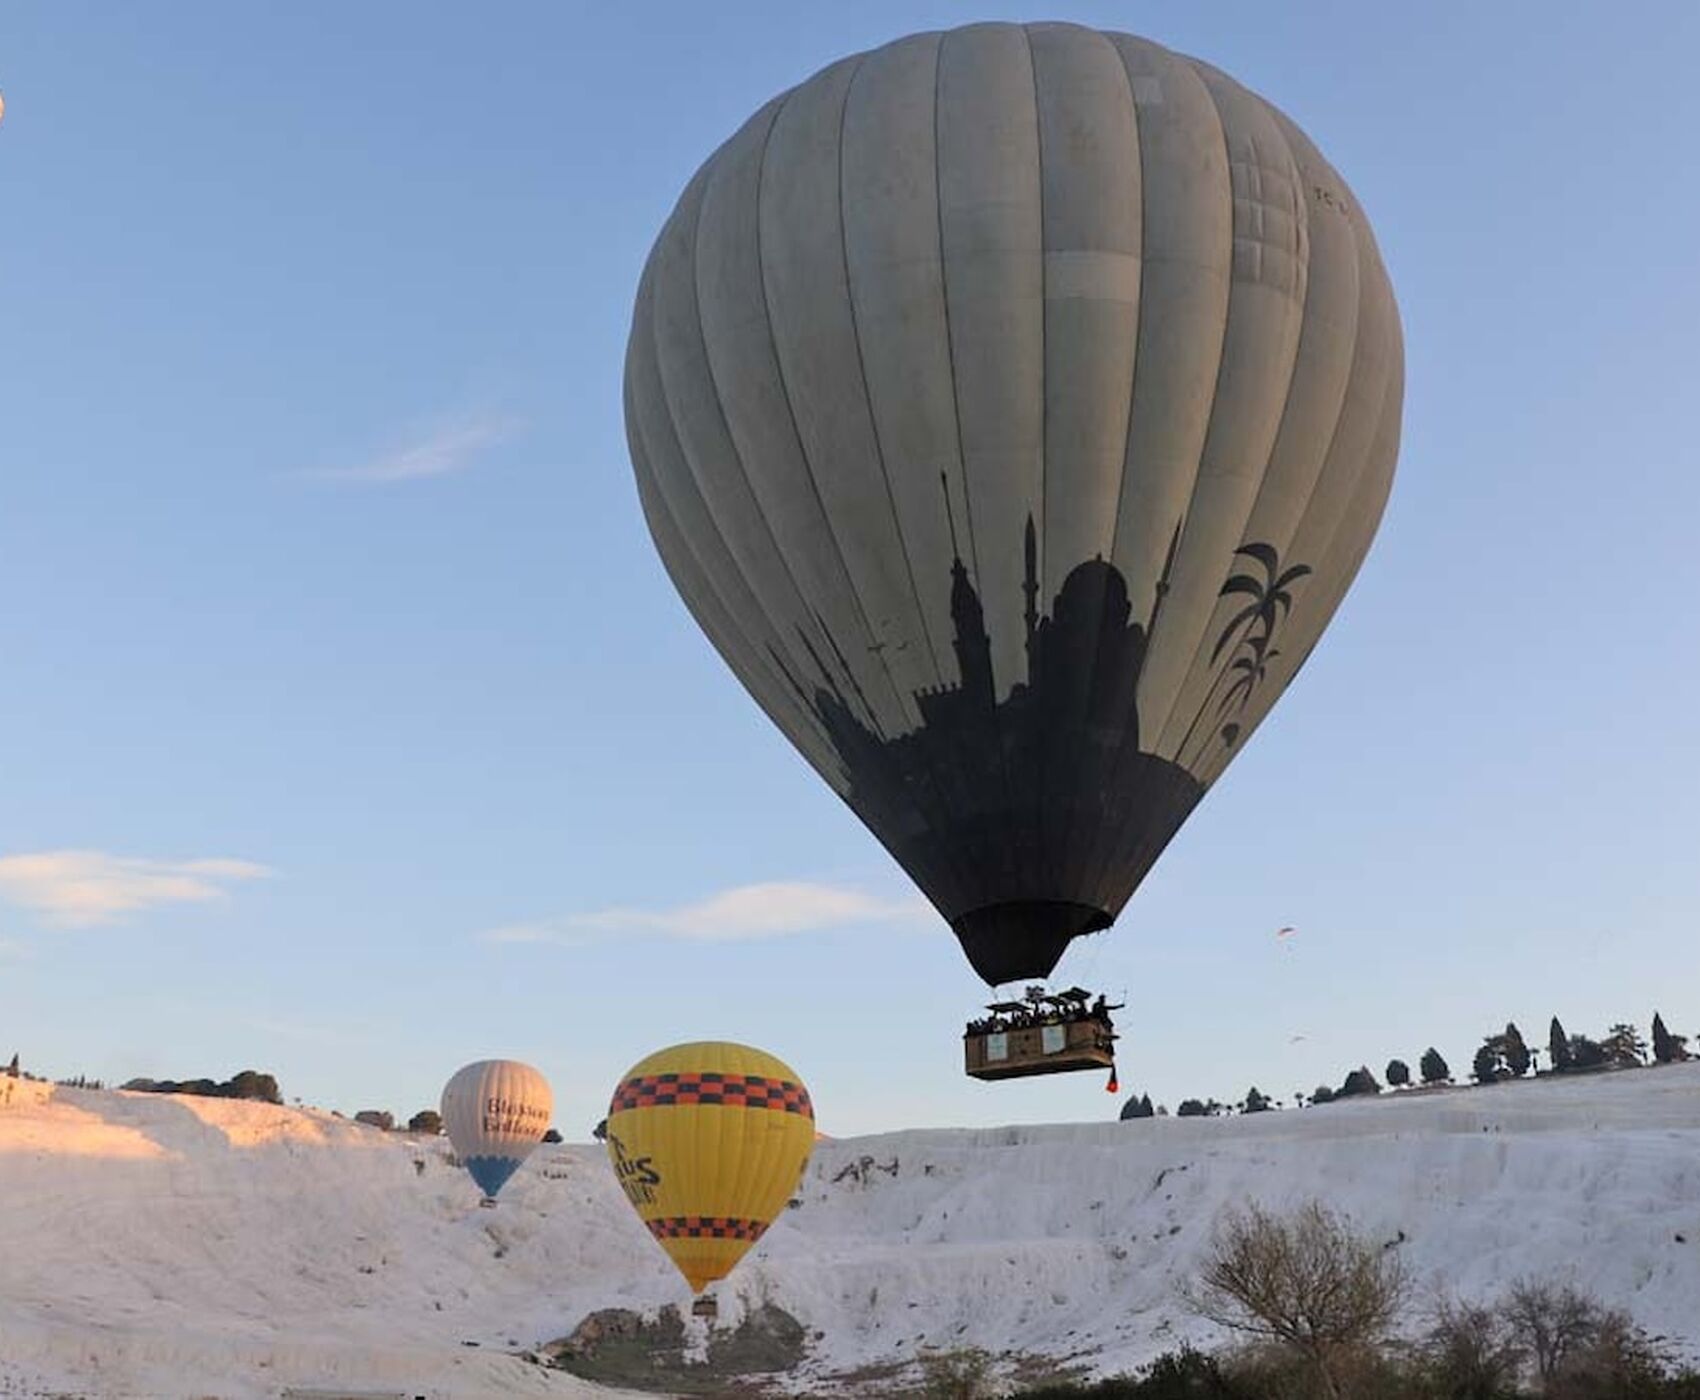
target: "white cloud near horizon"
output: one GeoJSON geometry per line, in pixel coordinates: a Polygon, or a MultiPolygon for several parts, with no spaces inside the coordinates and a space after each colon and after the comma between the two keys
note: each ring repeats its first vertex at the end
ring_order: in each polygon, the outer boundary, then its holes
{"type": "Polygon", "coordinates": [[[888,900],[851,888],[819,883],[774,881],[737,886],[689,903],[659,910],[619,906],[552,919],[508,925],[483,931],[478,937],[492,943],[547,943],[575,946],[618,933],[640,933],[693,941],[746,941],[793,935],[873,922],[889,922],[920,917],[931,907],[919,898],[888,900]]]}
{"type": "Polygon", "coordinates": [[[437,427],[394,450],[361,463],[311,472],[313,476],[341,481],[382,484],[444,476],[470,468],[480,452],[509,438],[524,425],[513,417],[492,414],[458,420],[437,427]]]}
{"type": "Polygon", "coordinates": [[[165,904],[206,902],[225,897],[231,883],[268,877],[274,872],[254,862],[224,858],[204,858],[179,861],[119,856],[93,850],[58,850],[0,856],[0,898],[43,916],[47,922],[63,927],[88,927],[112,922],[128,913],[165,904]]]}

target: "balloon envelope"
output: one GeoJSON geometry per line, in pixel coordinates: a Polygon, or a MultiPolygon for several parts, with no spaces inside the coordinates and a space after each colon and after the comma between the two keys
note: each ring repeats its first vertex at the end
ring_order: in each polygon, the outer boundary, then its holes
{"type": "Polygon", "coordinates": [[[509,1060],[485,1060],[466,1065],[453,1075],[442,1092],[440,1113],[455,1152],[487,1198],[493,1198],[541,1140],[552,1119],[552,1094],[546,1078],[532,1066],[509,1060]]]}
{"type": "Polygon", "coordinates": [[[637,298],[624,378],[628,437],[647,524],[672,579],[710,640],[764,709],[921,886],[990,984],[1047,975],[1072,936],[1106,927],[1311,651],[1367,552],[1390,488],[1400,429],[1404,361],[1396,305],[1366,218],[1343,179],[1286,116],[1214,68],[1132,36],[1060,24],[984,24],[910,37],[832,65],[759,110],[693,177],[649,256],[637,298]]]}
{"type": "Polygon", "coordinates": [[[697,1042],[673,1046],[645,1058],[629,1070],[614,1093],[608,1117],[607,1149],[622,1188],[641,1218],[695,1292],[726,1275],[761,1236],[789,1200],[807,1164],[815,1137],[812,1101],[796,1073],[777,1058],[751,1047],[725,1042],[697,1042]]]}

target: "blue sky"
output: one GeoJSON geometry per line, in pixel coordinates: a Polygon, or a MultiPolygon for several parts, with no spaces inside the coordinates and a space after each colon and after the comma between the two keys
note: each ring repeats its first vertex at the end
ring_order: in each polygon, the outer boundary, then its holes
{"type": "Polygon", "coordinates": [[[1161,1099],[1289,1093],[1436,1043],[1462,1071],[1480,1037],[1513,1016],[1534,1043],[1555,1011],[1576,1031],[1624,1018],[1700,1031],[1700,736],[1690,718],[1700,670],[1685,633],[1699,585],[1700,456],[1694,432],[1700,186],[1684,172],[1700,102],[1690,71],[1700,17],[1695,8],[1085,5],[1040,15],[1001,4],[689,8],[389,5],[86,7],[31,1],[0,12],[0,985],[0,1048],[55,1074],[182,1076],[269,1068],[290,1096],[344,1109],[426,1107],[462,1060],[511,1054],[551,1075],[564,1132],[584,1135],[624,1066],[661,1044],[705,1035],[744,1039],[784,1055],[811,1083],[826,1131],[1101,1117],[1115,1108],[1095,1075],[986,1087],[961,1077],[958,1031],[983,989],[892,862],[746,699],[679,605],[644,532],[624,445],[619,374],[639,266],[688,174],[752,109],[832,59],[910,31],[986,18],[1063,18],[1137,32],[1220,65],[1294,115],[1348,178],[1375,224],[1401,303],[1410,358],[1401,471],[1376,549],[1310,666],[1172,846],[1113,932],[1075,951],[1058,972],[1128,994],[1121,1082],[1161,1099]]]}

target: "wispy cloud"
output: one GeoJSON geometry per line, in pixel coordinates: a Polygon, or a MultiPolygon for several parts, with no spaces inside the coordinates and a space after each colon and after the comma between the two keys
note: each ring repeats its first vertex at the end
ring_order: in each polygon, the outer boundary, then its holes
{"type": "Polygon", "coordinates": [[[447,475],[470,468],[481,452],[513,436],[524,424],[512,416],[489,414],[442,424],[383,454],[364,462],[312,472],[315,477],[351,482],[386,484],[447,475]]]}
{"type": "Polygon", "coordinates": [[[492,943],[544,943],[580,945],[619,933],[635,933],[698,941],[738,941],[779,937],[866,923],[899,921],[920,918],[930,906],[920,899],[890,900],[847,887],[805,882],[766,882],[733,887],[692,903],[657,909],[620,906],[540,921],[512,924],[484,931],[479,937],[492,943]]]}
{"type": "Polygon", "coordinates": [[[0,897],[42,915],[48,922],[64,927],[86,927],[114,921],[127,913],[164,904],[204,902],[223,897],[232,883],[265,877],[273,873],[264,866],[240,859],[208,858],[176,861],[120,856],[89,850],[60,850],[0,856],[0,897]]]}

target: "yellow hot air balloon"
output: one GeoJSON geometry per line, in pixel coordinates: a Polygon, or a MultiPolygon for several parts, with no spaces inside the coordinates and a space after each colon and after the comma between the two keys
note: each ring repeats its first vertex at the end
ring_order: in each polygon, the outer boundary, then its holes
{"type": "Polygon", "coordinates": [[[807,1164],[815,1136],[813,1109],[807,1090],[790,1066],[761,1050],[729,1042],[693,1042],[658,1051],[631,1067],[614,1093],[607,1121],[607,1148],[621,1186],[641,1218],[695,1292],[726,1276],[764,1232],[792,1195],[807,1164]]]}

